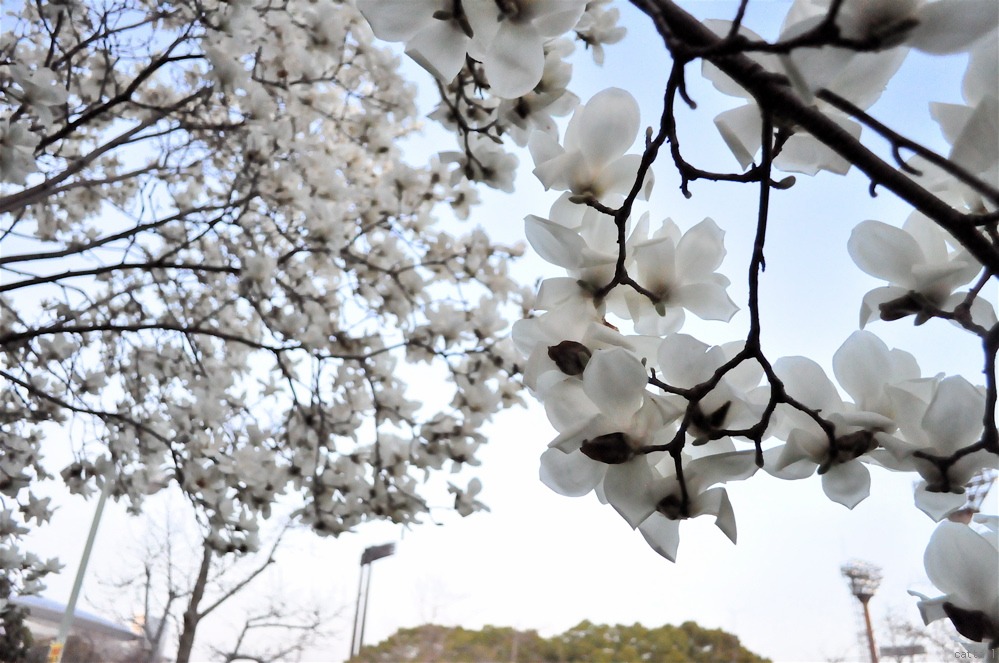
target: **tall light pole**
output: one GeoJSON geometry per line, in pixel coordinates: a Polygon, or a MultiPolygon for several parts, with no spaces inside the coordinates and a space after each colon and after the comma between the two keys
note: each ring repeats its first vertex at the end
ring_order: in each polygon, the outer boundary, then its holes
{"type": "Polygon", "coordinates": [[[99,497],[81,558],[74,581],[69,599],[55,639],[50,645],[47,660],[51,663],[61,663],[65,645],[75,617],[76,605],[87,569],[106,501],[111,491],[113,483],[112,479],[106,477],[99,497]]]}
{"type": "Polygon", "coordinates": [[[871,663],[878,663],[878,657],[870,615],[868,603],[873,596],[881,580],[881,573],[879,568],[866,562],[853,561],[841,567],[841,572],[848,580],[851,592],[860,602],[862,606],[870,655],[871,663]]]}
{"type": "Polygon", "coordinates": [[[395,543],[389,543],[366,548],[362,554],[360,565],[361,569],[351,646],[351,658],[357,655],[362,647],[366,620],[371,573],[371,563],[379,559],[393,555],[395,551],[395,543]]]}

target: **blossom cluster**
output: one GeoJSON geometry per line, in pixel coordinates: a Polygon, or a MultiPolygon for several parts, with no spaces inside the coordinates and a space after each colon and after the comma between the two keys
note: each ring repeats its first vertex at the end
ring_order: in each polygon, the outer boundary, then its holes
{"type": "Polygon", "coordinates": [[[444,481],[433,477],[477,466],[483,426],[497,412],[520,402],[516,353],[507,337],[508,322],[531,296],[508,273],[521,248],[494,243],[481,229],[460,224],[476,198],[466,182],[454,180],[447,161],[435,158],[419,165],[405,158],[397,142],[415,128],[413,90],[397,75],[397,59],[377,44],[356,6],[331,0],[241,3],[131,0],[119,3],[44,2],[24,4],[0,38],[0,471],[0,575],[9,580],[2,592],[34,592],[58,563],[42,561],[22,547],[22,536],[49,521],[54,504],[41,497],[45,481],[57,480],[73,493],[87,494],[110,480],[114,497],[138,512],[144,497],[170,484],[194,503],[203,532],[218,553],[254,551],[260,522],[279,501],[298,509],[298,521],[320,534],[337,535],[373,518],[411,524],[442,505],[465,515],[484,507],[476,498],[481,485],[466,472],[444,481]]]}
{"type": "Polygon", "coordinates": [[[729,322],[739,308],[726,291],[730,281],[719,271],[726,255],[723,230],[712,218],[691,224],[655,220],[635,207],[654,187],[651,166],[665,142],[676,143],[669,101],[657,136],[650,128],[642,151],[630,153],[642,126],[638,104],[627,91],[612,87],[575,106],[561,138],[551,118],[569,112],[569,65],[562,61],[569,27],[586,44],[585,30],[605,22],[581,2],[434,2],[402,4],[367,0],[361,5],[377,36],[406,43],[406,52],[438,78],[443,104],[432,116],[463,138],[465,150],[452,156],[469,178],[507,190],[512,179],[498,174],[497,159],[477,159],[476,142],[482,135],[529,145],[535,175],[546,188],[562,192],[546,215],[528,215],[524,232],[536,254],[566,273],[541,282],[532,316],[515,324],[512,337],[525,360],[524,382],[543,405],[557,435],[541,457],[540,480],[560,494],[577,497],[592,492],[609,504],[665,558],[676,559],[680,521],[707,514],[734,543],[737,523],[725,485],[763,471],[785,480],[819,476],[826,496],[850,509],[870,495],[870,465],[919,475],[913,504],[941,525],[926,554],[929,577],[951,598],[923,601],[928,619],[946,613],[970,639],[999,641],[999,612],[994,579],[983,592],[966,568],[953,572],[971,552],[950,552],[950,548],[989,548],[979,535],[952,520],[966,508],[965,484],[978,472],[999,467],[999,437],[996,432],[996,355],[999,346],[996,310],[981,289],[999,273],[999,165],[996,117],[998,4],[971,0],[847,2],[799,0],[790,7],[776,42],[768,42],[740,23],[694,20],[670,3],[639,1],[677,60],[666,97],[683,96],[683,64],[700,56],[703,75],[723,94],[747,100],[715,118],[715,124],[743,172],[719,175],[696,170],[671,146],[681,177],[760,182],[763,189],[791,186],[769,178],[773,168],[806,175],[844,173],[864,160],[853,148],[873,133],[893,142],[895,162],[864,163],[874,185],[916,191],[913,213],[901,227],[873,219],[857,224],[846,248],[860,269],[887,283],[862,298],[859,327],[831,357],[835,381],[810,357],[768,358],[761,349],[756,273],[762,269],[766,214],[758,222],[758,243],[750,269],[749,334],[745,340],[712,346],[682,331],[688,312],[704,320],[729,322]],[[912,49],[932,54],[969,53],[964,83],[966,106],[933,104],[930,110],[953,149],[943,158],[879,124],[868,113],[912,49]],[[923,375],[913,354],[889,347],[873,333],[871,323],[911,318],[918,325],[933,317],[948,319],[975,336],[985,349],[985,386],[974,385],[963,376],[923,375]]]}

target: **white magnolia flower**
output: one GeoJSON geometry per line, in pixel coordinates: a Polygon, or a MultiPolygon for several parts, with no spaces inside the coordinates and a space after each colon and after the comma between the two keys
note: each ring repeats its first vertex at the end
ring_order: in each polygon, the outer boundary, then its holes
{"type": "MultiPolygon", "coordinates": [[[[466,55],[471,41],[467,18],[455,16],[451,13],[454,3],[449,0],[358,0],[357,6],[369,23],[376,37],[385,41],[406,43],[406,53],[433,75],[445,83],[450,83],[464,65],[466,55]]],[[[462,3],[471,6],[476,3],[462,3]]]]}
{"type": "Polygon", "coordinates": [[[545,64],[544,44],[548,39],[563,35],[576,25],[586,8],[586,0],[509,0],[499,3],[492,0],[473,0],[464,3],[473,29],[473,41],[480,50],[472,55],[481,61],[492,93],[503,98],[517,98],[530,92],[541,80],[545,64]]]}
{"type": "MultiPolygon", "coordinates": [[[[845,0],[836,21],[844,37],[858,40],[883,39],[889,42],[901,43],[932,54],[945,54],[966,51],[980,38],[999,24],[999,5],[993,0],[938,0],[930,2],[923,0],[845,0]]],[[[829,2],[818,5],[827,7],[829,2]]]]}
{"type": "Polygon", "coordinates": [[[607,474],[621,471],[620,465],[646,462],[640,449],[667,433],[666,426],[680,414],[678,410],[645,389],[648,379],[645,367],[635,354],[620,346],[596,350],[586,363],[581,379],[557,380],[543,389],[542,397],[550,421],[560,433],[542,456],[541,480],[556,492],[570,496],[582,495],[597,487],[607,474]]]}
{"type": "Polygon", "coordinates": [[[767,471],[780,478],[797,479],[809,476],[816,468],[822,476],[822,487],[828,498],[852,509],[870,493],[870,474],[863,461],[872,458],[868,455],[887,441],[897,428],[896,419],[899,415],[888,390],[894,384],[918,378],[919,370],[914,358],[903,351],[891,350],[878,338],[868,332],[859,331],[852,334],[836,353],[833,364],[836,378],[855,402],[844,402],[835,387],[817,363],[802,357],[781,358],[773,365],[788,393],[832,424],[835,446],[831,446],[828,434],[807,414],[791,408],[782,409],[783,421],[777,425],[776,435],[787,438],[786,444],[767,453],[767,471]]]}
{"type": "Polygon", "coordinates": [[[984,467],[999,467],[997,456],[984,449],[965,455],[949,466],[944,477],[937,465],[915,454],[925,454],[937,457],[947,457],[979,440],[982,432],[985,403],[984,393],[961,376],[952,376],[942,380],[920,380],[903,383],[888,389],[896,411],[902,439],[886,438],[881,441],[893,456],[895,469],[918,472],[923,479],[915,490],[915,503],[918,508],[937,521],[965,504],[964,487],[975,473],[984,467]]]}
{"type": "Polygon", "coordinates": [[[912,591],[910,593],[922,599],[918,605],[925,624],[944,617],[949,617],[960,634],[976,642],[990,641],[994,645],[999,639],[999,540],[993,531],[980,533],[962,523],[943,521],[937,527],[930,539],[924,555],[924,565],[929,579],[945,595],[932,599],[912,591]]]}
{"type": "MultiPolygon", "coordinates": [[[[626,194],[633,186],[641,160],[639,154],[625,154],[635,141],[639,130],[640,114],[637,102],[631,94],[619,88],[609,88],[592,97],[588,103],[577,108],[568,125],[562,146],[549,134],[536,132],[531,136],[529,147],[536,166],[533,172],[546,188],[571,191],[574,195],[588,195],[602,201],[608,200],[610,196],[626,194]]],[[[652,186],[651,173],[641,191],[646,197],[652,186]]]]}
{"type": "Polygon", "coordinates": [[[563,59],[571,54],[574,46],[572,42],[566,39],[560,39],[550,43],[546,50],[543,73],[539,81],[532,90],[516,98],[502,100],[497,107],[497,115],[503,123],[509,134],[518,145],[525,146],[531,134],[535,131],[541,131],[553,136],[557,136],[557,127],[553,116],[567,116],[579,103],[578,97],[567,90],[572,74],[572,66],[563,59]]]}
{"type": "Polygon", "coordinates": [[[684,321],[684,309],[691,311],[703,319],[729,321],[738,309],[725,291],[730,281],[717,271],[726,253],[723,240],[724,233],[713,220],[707,218],[681,235],[673,220],[667,219],[660,230],[649,240],[635,244],[632,254],[636,263],[636,281],[656,296],[654,301],[630,288],[623,293],[627,311],[618,311],[621,315],[633,319],[637,333],[660,335],[678,330],[684,321]]]}
{"type": "Polygon", "coordinates": [[[482,483],[478,478],[474,478],[469,481],[468,487],[464,490],[451,483],[448,484],[448,491],[455,495],[455,503],[454,508],[462,517],[466,517],[479,510],[490,510],[483,503],[474,498],[482,491],[482,483]]]}
{"type": "Polygon", "coordinates": [[[9,67],[9,72],[15,83],[21,89],[9,88],[4,92],[28,107],[45,126],[50,125],[53,119],[52,108],[65,103],[67,99],[67,92],[65,88],[56,78],[55,72],[50,69],[44,67],[32,70],[21,64],[16,64],[9,67]]]}
{"type": "Polygon", "coordinates": [[[611,0],[590,0],[587,4],[586,11],[580,21],[575,28],[575,32],[591,52],[595,63],[602,66],[604,59],[603,45],[616,43],[623,39],[626,33],[626,28],[618,25],[620,13],[616,6],[606,10],[603,5],[608,4],[611,0]]]}
{"type": "MultiPolygon", "coordinates": [[[[525,218],[525,233],[530,244],[543,259],[566,269],[569,276],[546,280],[539,291],[536,308],[550,310],[557,308],[594,309],[602,316],[608,302],[612,304],[616,312],[627,310],[623,303],[626,288],[616,288],[597,300],[593,295],[612,282],[616,272],[618,256],[617,227],[612,218],[590,207],[572,204],[562,197],[552,207],[550,220],[531,215],[525,218]]],[[[634,228],[626,227],[625,264],[627,270],[634,261],[635,247],[647,236],[648,215],[644,214],[634,228]]]]}
{"type": "Polygon", "coordinates": [[[446,0],[359,0],[358,7],[369,22],[375,35],[384,41],[405,41],[407,54],[444,83],[450,83],[464,65],[466,54],[481,62],[493,94],[503,98],[517,98],[531,91],[541,79],[545,64],[544,44],[550,38],[560,36],[574,27],[585,9],[585,0],[510,0],[501,4],[490,0],[466,0],[459,4],[446,0]]]}
{"type": "MultiPolygon", "coordinates": [[[[951,236],[920,213],[914,212],[900,229],[878,221],[869,220],[861,223],[854,229],[848,242],[848,250],[855,263],[868,274],[889,281],[890,285],[869,291],[864,297],[860,315],[861,328],[877,317],[892,321],[915,313],[917,325],[929,318],[925,304],[944,309],[953,308],[964,299],[963,295],[955,295],[954,290],[972,280],[981,270],[981,266],[963,247],[949,248],[957,244],[951,236]]],[[[978,298],[972,310],[973,316],[987,320],[992,308],[978,298]]]]}
{"type": "MultiPolygon", "coordinates": [[[[800,48],[785,56],[762,54],[752,56],[765,70],[787,75],[798,94],[808,103],[814,105],[854,138],[859,138],[862,128],[858,123],[813,96],[817,90],[824,88],[842,96],[864,110],[878,99],[888,81],[898,69],[905,55],[902,49],[866,53],[834,48],[800,48]]],[[[759,109],[751,95],[714,65],[705,60],[701,72],[721,93],[746,99],[746,104],[720,113],[715,119],[716,127],[742,168],[748,168],[756,159],[762,145],[762,122],[759,109]]],[[[796,131],[786,141],[774,160],[774,166],[780,170],[813,175],[822,170],[844,175],[850,169],[850,163],[806,132],[796,131]]],[[[825,13],[801,12],[801,5],[811,8],[810,4],[798,1],[788,12],[780,39],[789,39],[813,27],[825,13]]],[[[705,25],[720,35],[726,35],[730,29],[729,21],[705,21],[705,25]]],[[[743,26],[739,32],[750,40],[762,40],[760,36],[743,26]]]]}
{"type": "MultiPolygon", "coordinates": [[[[696,444],[705,443],[717,430],[749,427],[759,420],[766,402],[754,397],[763,377],[763,370],[756,361],[744,361],[724,375],[715,387],[699,401],[696,407],[696,416],[692,419],[688,432],[696,444]]],[[[743,344],[736,342],[718,346],[710,346],[690,336],[683,334],[671,334],[663,340],[658,354],[659,378],[672,386],[689,389],[710,379],[718,368],[728,361],[741,349],[743,344]]]]}
{"type": "Polygon", "coordinates": [[[0,182],[8,182],[16,184],[24,184],[28,175],[36,170],[34,155],[34,149],[39,141],[38,136],[30,131],[24,123],[18,122],[12,123],[7,119],[0,122],[0,182]]]}
{"type": "MultiPolygon", "coordinates": [[[[658,553],[667,559],[675,562],[679,541],[679,527],[682,520],[703,515],[715,515],[715,524],[732,542],[736,543],[737,533],[734,512],[726,490],[715,485],[727,481],[747,479],[757,471],[752,450],[712,455],[692,460],[682,466],[688,497],[685,508],[681,485],[676,473],[672,457],[663,458],[650,472],[657,473],[658,477],[642,485],[636,477],[629,477],[632,483],[620,485],[622,495],[639,495],[639,501],[632,497],[630,505],[636,517],[644,515],[638,528],[649,545],[658,553]]],[[[618,497],[617,487],[607,481],[605,487],[609,499],[621,513],[624,499],[618,497]]]]}

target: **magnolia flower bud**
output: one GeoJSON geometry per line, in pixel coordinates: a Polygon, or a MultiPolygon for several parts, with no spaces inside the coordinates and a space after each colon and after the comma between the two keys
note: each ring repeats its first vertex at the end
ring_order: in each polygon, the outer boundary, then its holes
{"type": "Polygon", "coordinates": [[[656,511],[671,520],[681,520],[687,518],[688,514],[685,511],[681,498],[673,494],[669,494],[656,504],[656,511]]]}
{"type": "Polygon", "coordinates": [[[602,435],[594,439],[584,441],[580,448],[582,453],[593,460],[604,463],[613,465],[625,463],[634,457],[635,453],[624,434],[619,432],[602,435]]]}
{"type": "Polygon", "coordinates": [[[584,344],[574,341],[567,340],[548,348],[548,355],[556,364],[561,371],[567,375],[574,376],[582,374],[592,354],[590,350],[584,344]]]}

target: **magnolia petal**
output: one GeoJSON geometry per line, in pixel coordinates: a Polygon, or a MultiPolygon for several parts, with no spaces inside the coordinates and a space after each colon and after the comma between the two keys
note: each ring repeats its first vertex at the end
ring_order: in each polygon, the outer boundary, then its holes
{"type": "Polygon", "coordinates": [[[584,292],[576,279],[569,277],[557,277],[546,279],[540,284],[535,301],[535,309],[542,310],[553,310],[584,296],[584,292]]]}
{"type": "Polygon", "coordinates": [[[532,132],[528,141],[528,147],[534,163],[538,165],[562,155],[566,152],[558,142],[557,137],[544,132],[532,132]]]}
{"type": "Polygon", "coordinates": [[[926,52],[937,54],[954,53],[968,50],[977,39],[996,28],[999,23],[999,4],[992,0],[937,0],[923,5],[918,12],[918,23],[906,40],[911,45],[926,52]]]}
{"type": "Polygon", "coordinates": [[[651,312],[646,308],[648,301],[645,297],[634,292],[635,297],[629,297],[629,303],[640,305],[631,307],[631,316],[635,320],[635,331],[639,334],[661,337],[672,334],[681,328],[685,319],[683,309],[676,307],[668,307],[662,316],[651,312]]]}
{"type": "Polygon", "coordinates": [[[640,456],[628,462],[609,466],[606,471],[603,486],[605,498],[633,529],[637,527],[656,511],[657,500],[661,498],[661,492],[655,489],[655,475],[645,456],[640,456]]]}
{"type": "Polygon", "coordinates": [[[679,521],[671,520],[658,513],[654,513],[639,526],[639,530],[651,548],[656,552],[671,562],[675,562],[679,543],[679,521]]]}
{"type": "Polygon", "coordinates": [[[923,622],[927,625],[934,621],[947,617],[943,604],[947,602],[947,597],[940,597],[931,599],[913,590],[908,590],[908,593],[921,599],[917,604],[923,622]]]}
{"type": "Polygon", "coordinates": [[[375,36],[385,41],[395,42],[408,40],[433,22],[446,23],[432,18],[434,11],[443,8],[442,0],[357,0],[357,6],[370,25],[375,36]]]}
{"type": "MultiPolygon", "coordinates": [[[[901,48],[862,53],[854,52],[847,67],[838,72],[828,89],[848,99],[855,105],[862,109],[867,109],[880,98],[891,79],[897,72],[909,52],[907,48],[901,48]]],[[[820,49],[823,53],[829,49],[820,49]]]]}
{"type": "Polygon", "coordinates": [[[607,466],[591,459],[580,452],[565,453],[557,448],[551,448],[542,453],[539,475],[542,483],[558,494],[570,497],[579,497],[588,493],[596,487],[603,478],[607,466]]]}
{"type": "Polygon", "coordinates": [[[995,94],[995,81],[999,79],[999,31],[992,33],[989,37],[978,42],[971,51],[971,55],[962,86],[962,90],[965,101],[970,105],[975,106],[981,101],[984,95],[995,94]]]}
{"type": "Polygon", "coordinates": [[[638,410],[642,403],[648,381],[648,375],[645,368],[635,355],[620,347],[596,350],[590,359],[583,374],[583,388],[586,394],[607,416],[624,421],[630,419],[638,410]]]}
{"type": "Polygon", "coordinates": [[[872,409],[872,405],[880,400],[885,383],[891,377],[888,347],[880,338],[869,332],[855,331],[834,354],[833,361],[834,373],[839,383],[862,409],[872,409]]]}
{"type": "Polygon", "coordinates": [[[787,480],[800,480],[813,476],[818,466],[808,458],[801,457],[799,460],[782,465],[781,458],[784,454],[787,445],[782,445],[764,451],[764,471],[778,479],[787,480]]]}
{"type": "Polygon", "coordinates": [[[822,430],[815,426],[813,431],[800,428],[795,428],[789,432],[786,444],[778,460],[777,469],[782,469],[792,464],[806,459],[818,465],[828,456],[829,442],[822,430]]]}
{"type": "MultiPolygon", "coordinates": [[[[630,191],[634,184],[642,158],[637,154],[626,154],[609,163],[599,171],[593,186],[602,199],[608,194],[626,194],[630,191]]],[[[646,175],[646,183],[640,191],[641,197],[647,198],[646,192],[651,186],[652,171],[650,169],[646,175]]]]}
{"type": "Polygon", "coordinates": [[[948,454],[977,441],[982,428],[982,415],[984,411],[985,401],[984,395],[962,376],[951,376],[941,381],[933,398],[922,420],[922,425],[935,449],[939,453],[948,454]]]}
{"type": "Polygon", "coordinates": [[[535,10],[536,17],[533,21],[540,32],[546,36],[559,36],[576,26],[585,9],[587,4],[585,0],[541,0],[533,0],[532,4],[535,10]]]}
{"type": "Polygon", "coordinates": [[[829,499],[852,509],[860,502],[869,496],[871,482],[869,470],[860,461],[852,461],[832,466],[822,477],[822,488],[829,499]]]}
{"type": "Polygon", "coordinates": [[[774,369],[778,376],[785,384],[786,390],[791,396],[809,407],[826,412],[834,411],[842,409],[842,401],[835,387],[818,364],[812,360],[802,357],[784,357],[777,360],[774,365],[774,369]]]}
{"type": "Polygon", "coordinates": [[[979,513],[973,515],[973,522],[976,523],[977,531],[992,545],[999,550],[999,516],[979,513]]]}
{"type": "MultiPolygon", "coordinates": [[[[532,172],[543,185],[547,189],[565,190],[570,188],[570,176],[573,172],[579,159],[579,154],[575,152],[563,152],[556,156],[537,164],[532,172]]],[[[539,131],[533,134],[538,135],[539,131]]]]}
{"type": "Polygon", "coordinates": [[[469,40],[455,21],[435,21],[413,37],[407,44],[406,53],[425,69],[445,84],[450,83],[464,66],[466,50],[469,40]]]}
{"type": "MultiPolygon", "coordinates": [[[[970,311],[973,322],[982,326],[987,329],[990,329],[998,323],[996,311],[992,303],[980,297],[976,297],[972,303],[970,311]]],[[[968,293],[959,293],[957,296],[963,299],[968,293]]]]}
{"type": "MultiPolygon", "coordinates": [[[[805,133],[795,133],[785,143],[781,151],[774,159],[774,166],[783,171],[814,175],[823,170],[831,173],[843,175],[848,172],[852,164],[832,149],[809,134],[805,133]]],[[[855,139],[859,139],[862,129],[861,125],[838,114],[826,113],[827,117],[835,122],[855,139]]]]}
{"type": "Polygon", "coordinates": [[[755,450],[743,450],[704,456],[690,461],[685,468],[686,472],[685,476],[689,476],[688,484],[692,485],[695,489],[706,489],[716,484],[747,479],[755,474],[758,468],[755,462],[755,450]]]}
{"type": "Polygon", "coordinates": [[[574,195],[569,191],[565,191],[552,205],[549,211],[549,218],[553,223],[577,230],[581,230],[584,220],[589,216],[588,212],[593,210],[585,205],[575,203],[570,200],[574,195]]]}
{"type": "Polygon", "coordinates": [[[706,344],[687,334],[672,334],[663,339],[658,355],[658,363],[660,367],[662,377],[671,385],[684,388],[690,388],[710,378],[717,366],[714,361],[709,361],[707,354],[711,348],[706,344]]]}
{"type": "Polygon", "coordinates": [[[982,173],[995,164],[999,157],[999,122],[996,118],[999,113],[999,103],[994,95],[982,99],[964,125],[960,134],[952,145],[950,159],[974,173],[982,173]]]}
{"type": "Polygon", "coordinates": [[[879,288],[875,288],[864,295],[860,309],[859,320],[859,326],[863,328],[873,320],[881,320],[881,305],[897,300],[907,295],[909,291],[907,289],[895,286],[886,286],[879,288]]]}
{"type": "Polygon", "coordinates": [[[593,96],[580,112],[578,133],[579,148],[587,162],[599,169],[620,157],[631,147],[638,133],[640,122],[640,111],[637,102],[631,94],[619,88],[609,88],[593,96]]]}
{"type": "Polygon", "coordinates": [[[554,223],[546,219],[529,214],[525,219],[525,231],[528,241],[541,258],[555,265],[569,269],[578,269],[586,266],[587,261],[584,256],[587,246],[584,240],[577,232],[554,223]]]}
{"type": "Polygon", "coordinates": [[[940,102],[931,102],[929,105],[931,117],[936,121],[947,142],[953,145],[975,109],[965,105],[940,102]]]}
{"type": "Polygon", "coordinates": [[[879,221],[868,220],[857,225],[852,232],[848,244],[848,251],[859,268],[868,274],[905,287],[910,284],[913,265],[923,263],[925,259],[923,252],[913,237],[903,230],[879,221]]]}
{"type": "Polygon", "coordinates": [[[585,396],[581,383],[577,380],[560,379],[544,390],[543,396],[544,400],[543,404],[549,421],[556,430],[560,432],[570,430],[581,421],[594,418],[601,413],[591,401],[585,396]]]}
{"type": "Polygon", "coordinates": [[[727,322],[738,312],[739,308],[728,295],[725,287],[709,282],[702,282],[683,285],[677,288],[673,301],[704,320],[717,320],[727,322]]]}
{"type": "Polygon", "coordinates": [[[932,492],[926,490],[927,482],[921,481],[914,492],[914,503],[917,508],[938,523],[947,516],[962,507],[967,497],[963,494],[932,492]]]}
{"type": "Polygon", "coordinates": [[[723,139],[743,169],[747,169],[753,162],[762,145],[762,121],[758,107],[754,104],[748,104],[722,112],[714,118],[714,122],[723,139]]]}
{"type": "Polygon", "coordinates": [[[716,515],[715,524],[733,543],[737,543],[737,531],[734,513],[727,491],[723,488],[712,488],[697,496],[692,500],[691,511],[691,516],[708,515],[716,515]]]}
{"type": "Polygon", "coordinates": [[[601,414],[587,419],[583,419],[575,426],[560,432],[558,436],[549,443],[549,448],[555,448],[567,454],[579,449],[584,441],[613,431],[607,419],[601,414]]]}
{"type": "Polygon", "coordinates": [[[928,578],[937,588],[944,592],[953,604],[960,608],[985,611],[993,620],[999,616],[994,614],[999,600],[999,552],[982,536],[966,525],[946,520],[939,524],[930,539],[924,555],[924,563],[928,578]]]}
{"type": "MultiPolygon", "coordinates": [[[[725,381],[738,392],[748,392],[759,386],[764,376],[764,371],[762,367],[757,361],[751,359],[743,361],[725,375],[725,381]]],[[[738,341],[725,344],[721,347],[726,360],[730,359],[743,349],[745,342],[738,341]]]]}
{"type": "Polygon", "coordinates": [[[888,356],[890,368],[891,382],[898,382],[920,379],[921,373],[917,360],[911,353],[893,347],[889,352],[888,356]]]}
{"type": "Polygon", "coordinates": [[[540,81],[544,70],[543,38],[533,25],[503,21],[496,33],[483,64],[491,92],[501,98],[512,99],[528,94],[540,81]]]}
{"type": "Polygon", "coordinates": [[[676,246],[669,237],[657,237],[647,241],[636,244],[632,253],[636,263],[638,278],[644,287],[655,292],[662,290],[668,292],[675,285],[677,278],[675,264],[676,246]]]}
{"type": "Polygon", "coordinates": [[[691,282],[701,281],[705,279],[720,266],[726,254],[724,243],[724,231],[710,218],[706,218],[688,230],[681,238],[676,249],[677,270],[687,280],[691,282]]]}

